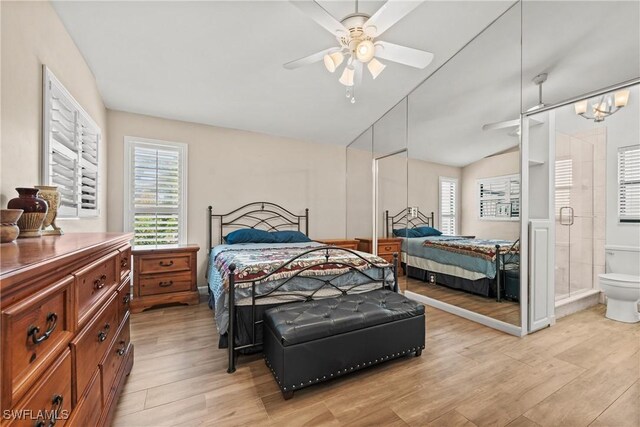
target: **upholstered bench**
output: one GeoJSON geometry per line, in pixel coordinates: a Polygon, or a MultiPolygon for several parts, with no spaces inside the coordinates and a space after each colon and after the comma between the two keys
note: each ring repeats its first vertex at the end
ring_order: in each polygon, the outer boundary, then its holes
{"type": "Polygon", "coordinates": [[[363,293],[344,295],[332,298],[286,304],[267,310],[264,316],[264,355],[267,365],[272,371],[285,399],[291,398],[296,390],[392,359],[411,354],[420,355],[425,345],[425,313],[423,305],[390,290],[380,289],[363,293]]]}

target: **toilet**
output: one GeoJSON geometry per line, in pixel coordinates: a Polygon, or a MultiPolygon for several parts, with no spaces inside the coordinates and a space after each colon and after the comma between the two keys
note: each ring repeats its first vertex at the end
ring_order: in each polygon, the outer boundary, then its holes
{"type": "Polygon", "coordinates": [[[606,317],[613,320],[629,323],[640,322],[640,314],[638,310],[638,303],[640,299],[640,249],[631,247],[605,246],[606,256],[605,254],[606,273],[599,275],[599,284],[607,299],[606,317]]]}

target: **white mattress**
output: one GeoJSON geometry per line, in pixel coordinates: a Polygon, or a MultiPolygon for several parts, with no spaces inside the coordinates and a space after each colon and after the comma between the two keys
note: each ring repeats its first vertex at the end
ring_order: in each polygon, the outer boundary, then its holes
{"type": "Polygon", "coordinates": [[[471,280],[477,280],[487,277],[482,273],[471,271],[458,266],[439,263],[435,261],[419,257],[408,255],[403,252],[401,257],[403,262],[410,266],[437,273],[445,274],[471,280]]]}

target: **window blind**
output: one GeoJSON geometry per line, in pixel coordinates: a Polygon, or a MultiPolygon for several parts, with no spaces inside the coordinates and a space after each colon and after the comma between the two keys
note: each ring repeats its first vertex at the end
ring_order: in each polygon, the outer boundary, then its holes
{"type": "Polygon", "coordinates": [[[457,231],[456,229],[457,203],[457,179],[441,177],[440,180],[440,231],[446,235],[455,235],[457,231]]]}
{"type": "Polygon", "coordinates": [[[570,206],[571,202],[571,198],[570,196],[573,183],[573,160],[569,158],[570,159],[558,159],[555,163],[555,215],[559,217],[561,208],[570,206]]]}
{"type": "Polygon", "coordinates": [[[57,186],[62,198],[58,212],[59,217],[76,218],[98,215],[98,165],[101,130],[78,103],[48,69],[44,66],[43,139],[43,184],[57,186]]]}
{"type": "Polygon", "coordinates": [[[179,144],[157,142],[153,143],[132,140],[128,142],[129,158],[129,205],[125,217],[129,216],[130,230],[134,232],[134,245],[173,245],[185,242],[184,225],[186,217],[184,187],[186,146],[179,144]]]}
{"type": "Polygon", "coordinates": [[[620,148],[618,152],[618,213],[620,222],[640,222],[640,145],[635,145],[620,148]]]}
{"type": "Polygon", "coordinates": [[[520,175],[510,175],[508,176],[487,178],[478,180],[478,206],[480,219],[515,220],[519,219],[520,207],[520,175]]]}

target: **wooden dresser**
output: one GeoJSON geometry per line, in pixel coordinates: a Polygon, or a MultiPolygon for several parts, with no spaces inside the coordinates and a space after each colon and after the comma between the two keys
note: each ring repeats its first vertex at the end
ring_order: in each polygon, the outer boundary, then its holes
{"type": "Polygon", "coordinates": [[[199,303],[199,295],[197,287],[197,253],[200,248],[195,244],[189,244],[169,247],[141,246],[133,249],[133,266],[134,270],[133,281],[133,289],[134,297],[131,304],[131,309],[134,313],[142,311],[153,306],[179,303],[192,305],[199,303]]]}
{"type": "MultiPolygon", "coordinates": [[[[398,253],[398,263],[401,264],[401,252],[402,238],[377,238],[377,255],[389,262],[393,264],[393,254],[398,253]]],[[[357,238],[358,244],[358,250],[364,252],[373,253],[373,239],[369,238],[357,238]]],[[[399,264],[399,274],[403,275],[404,271],[399,264]]]]}
{"type": "Polygon", "coordinates": [[[342,248],[354,250],[358,250],[358,240],[354,239],[320,239],[315,241],[326,245],[330,245],[337,246],[342,248]]]}
{"type": "Polygon", "coordinates": [[[133,235],[126,233],[71,233],[66,235],[27,239],[0,245],[0,302],[2,326],[0,373],[2,418],[0,422],[2,426],[49,426],[56,425],[101,426],[110,424],[124,382],[133,365],[133,346],[130,342],[129,319],[131,252],[129,242],[133,235]]]}

